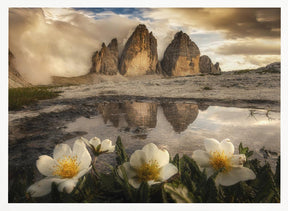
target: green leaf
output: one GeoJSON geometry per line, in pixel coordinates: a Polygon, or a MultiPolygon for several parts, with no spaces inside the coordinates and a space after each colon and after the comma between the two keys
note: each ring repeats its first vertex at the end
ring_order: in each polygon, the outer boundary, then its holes
{"type": "Polygon", "coordinates": [[[245,154],[246,158],[251,157],[252,156],[254,152],[253,151],[249,151],[249,148],[247,147],[243,147],[242,142],[239,144],[238,150],[239,148],[239,154],[245,154]]]}
{"type": "Polygon", "coordinates": [[[116,158],[117,164],[120,165],[126,162],[128,162],[129,158],[129,157],[126,152],[123,146],[120,136],[118,136],[116,143],[115,149],[117,157],[116,158]]]}
{"type": "Polygon", "coordinates": [[[137,192],[137,202],[148,203],[149,201],[150,192],[150,188],[147,182],[142,182],[137,192]]]}
{"type": "Polygon", "coordinates": [[[206,189],[206,202],[211,203],[217,202],[218,200],[218,190],[215,184],[215,180],[213,176],[212,176],[207,180],[206,189]]]}
{"type": "Polygon", "coordinates": [[[131,192],[133,192],[133,188],[132,187],[129,183],[128,181],[128,177],[124,167],[122,166],[119,167],[122,173],[123,177],[124,183],[121,183],[124,190],[124,192],[128,200],[132,201],[130,202],[135,202],[135,195],[131,192]]]}
{"type": "Polygon", "coordinates": [[[280,165],[281,167],[280,160],[280,156],[278,156],[276,168],[275,175],[274,174],[274,179],[278,189],[280,190],[280,165]]]}
{"type": "Polygon", "coordinates": [[[178,152],[174,157],[172,163],[173,164],[178,168],[178,171],[180,171],[180,160],[178,152]]]}
{"type": "Polygon", "coordinates": [[[173,200],[177,203],[192,203],[192,199],[190,198],[188,190],[185,186],[181,184],[177,186],[175,186],[171,184],[166,183],[164,186],[164,190],[168,193],[169,193],[173,200]]]}

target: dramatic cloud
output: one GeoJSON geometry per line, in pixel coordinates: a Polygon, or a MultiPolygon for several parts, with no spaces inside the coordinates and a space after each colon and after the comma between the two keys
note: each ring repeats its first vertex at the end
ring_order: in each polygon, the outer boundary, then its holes
{"type": "Polygon", "coordinates": [[[241,41],[225,44],[222,45],[215,50],[216,53],[224,55],[232,55],[230,54],[237,55],[241,54],[248,55],[279,55],[281,51],[280,41],[274,41],[274,43],[270,43],[272,42],[268,40],[262,41],[264,40],[259,41],[255,40],[244,40],[242,41],[241,41]]]}
{"type": "Polygon", "coordinates": [[[177,8],[146,9],[140,8],[108,8],[48,9],[11,8],[9,12],[9,49],[16,57],[16,67],[26,80],[34,84],[49,84],[51,76],[65,76],[69,77],[83,75],[89,72],[93,52],[100,49],[102,42],[109,43],[113,38],[117,38],[120,54],[126,42],[136,26],[140,23],[145,24],[157,39],[158,47],[158,56],[161,61],[165,50],[173,38],[176,32],[181,30],[188,34],[198,46],[202,55],[208,55],[214,63],[219,62],[223,71],[239,69],[252,68],[267,65],[273,59],[280,60],[280,9],[260,8],[177,8]]]}
{"type": "Polygon", "coordinates": [[[280,61],[280,56],[260,55],[246,55],[248,56],[244,56],[244,58],[247,64],[248,63],[249,63],[256,66],[256,67],[259,66],[263,66],[263,64],[267,64],[272,63],[276,61],[280,61]]]}
{"type": "Polygon", "coordinates": [[[164,19],[171,24],[180,26],[184,28],[190,28],[190,31],[202,29],[219,31],[225,34],[227,38],[262,37],[279,38],[280,32],[280,9],[262,8],[202,8],[175,8],[171,9],[164,9],[148,10],[144,12],[144,16],[156,19],[164,19]]]}
{"type": "Polygon", "coordinates": [[[114,37],[118,38],[120,47],[124,45],[123,40],[127,38],[139,21],[130,19],[126,17],[114,15],[104,19],[93,19],[92,13],[85,13],[71,9],[9,9],[9,48],[15,56],[17,68],[22,75],[30,82],[36,84],[46,84],[50,82],[50,76],[78,76],[88,73],[91,63],[91,57],[94,51],[99,49],[102,42],[109,43],[114,37]]]}

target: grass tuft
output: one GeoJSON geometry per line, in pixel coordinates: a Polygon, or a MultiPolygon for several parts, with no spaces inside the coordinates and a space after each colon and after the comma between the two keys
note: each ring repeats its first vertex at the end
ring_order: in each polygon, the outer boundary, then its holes
{"type": "Polygon", "coordinates": [[[52,90],[51,91],[51,87],[25,87],[23,88],[9,88],[9,111],[12,110],[18,110],[25,106],[35,103],[39,100],[49,99],[57,97],[60,93],[52,90]]]}

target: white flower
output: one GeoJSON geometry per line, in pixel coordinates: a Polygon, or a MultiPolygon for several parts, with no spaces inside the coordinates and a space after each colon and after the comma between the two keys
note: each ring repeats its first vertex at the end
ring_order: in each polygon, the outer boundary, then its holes
{"type": "Polygon", "coordinates": [[[60,144],[55,146],[53,153],[53,158],[49,156],[45,155],[40,156],[36,163],[36,165],[40,173],[47,177],[30,186],[26,191],[33,197],[40,197],[45,195],[51,192],[51,187],[53,182],[57,184],[58,188],[58,191],[63,192],[71,193],[76,185],[79,179],[88,172],[91,168],[91,157],[84,143],[80,140],[76,140],[74,143],[73,150],[66,144],[60,144]]]}
{"type": "MultiPolygon", "coordinates": [[[[157,145],[151,143],[144,146],[141,150],[137,150],[132,154],[130,158],[130,162],[126,162],[122,165],[126,172],[128,178],[128,182],[135,188],[139,188],[139,187],[142,182],[146,182],[150,185],[157,184],[155,183],[160,183],[167,180],[178,172],[178,168],[169,162],[169,153],[165,150],[158,149],[157,145]]],[[[124,178],[121,169],[121,165],[118,169],[118,173],[121,178],[124,178]]]]}
{"type": "Polygon", "coordinates": [[[205,169],[208,177],[209,177],[215,172],[221,170],[216,177],[215,182],[217,186],[219,185],[228,186],[233,185],[241,181],[251,180],[257,178],[253,171],[248,168],[244,167],[243,168],[243,164],[246,160],[246,156],[244,154],[234,155],[234,146],[229,139],[225,139],[220,143],[215,139],[210,139],[204,140],[206,151],[198,150],[194,151],[192,157],[200,167],[200,169],[205,169]]]}
{"type": "Polygon", "coordinates": [[[104,153],[114,152],[115,150],[115,145],[112,145],[112,141],[108,139],[106,139],[101,142],[101,140],[99,138],[95,137],[89,140],[89,141],[86,139],[82,137],[81,136],[81,140],[83,140],[87,145],[88,146],[92,149],[94,154],[98,155],[104,153]]]}

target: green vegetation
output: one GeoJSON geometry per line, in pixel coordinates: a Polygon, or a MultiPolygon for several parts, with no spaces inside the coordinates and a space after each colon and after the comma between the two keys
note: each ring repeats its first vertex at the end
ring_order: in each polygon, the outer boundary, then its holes
{"type": "Polygon", "coordinates": [[[202,89],[205,90],[212,90],[212,88],[207,86],[206,86],[202,89]]]}
{"type": "Polygon", "coordinates": [[[243,74],[254,70],[256,69],[242,69],[244,70],[239,70],[234,72],[235,75],[243,74]]]}
{"type": "Polygon", "coordinates": [[[59,94],[59,92],[54,91],[53,92],[52,87],[27,87],[23,88],[9,88],[9,110],[16,110],[20,109],[24,106],[29,105],[38,101],[39,100],[49,99],[57,97],[59,94]]]}
{"type": "MultiPolygon", "coordinates": [[[[22,197],[15,199],[16,194],[11,193],[20,188],[10,186],[10,202],[60,202],[69,203],[74,202],[91,203],[128,203],[126,202],[139,203],[169,203],[173,202],[180,203],[238,203],[280,203],[280,155],[278,159],[275,173],[272,172],[270,165],[266,162],[261,167],[260,161],[256,159],[252,160],[248,159],[244,166],[252,169],[256,175],[256,179],[243,182],[239,182],[231,186],[216,186],[215,179],[219,172],[214,173],[211,177],[207,178],[206,171],[201,171],[195,161],[190,157],[186,155],[180,157],[177,153],[174,158],[170,160],[178,169],[178,174],[168,180],[168,181],[150,186],[146,182],[142,182],[140,188],[136,189],[129,184],[127,176],[124,170],[124,179],[120,178],[117,172],[117,168],[106,164],[111,169],[111,173],[102,173],[94,169],[78,182],[77,186],[71,194],[67,194],[62,192],[58,192],[56,185],[53,185],[51,193],[43,197],[37,198],[31,198],[27,194],[25,198],[25,191],[32,182],[24,183],[21,189],[22,193],[22,197]]],[[[118,165],[125,163],[129,158],[119,136],[116,145],[116,160],[118,165]]],[[[239,154],[244,154],[248,158],[252,156],[253,152],[247,147],[243,147],[241,143],[239,146],[239,154]]]]}

